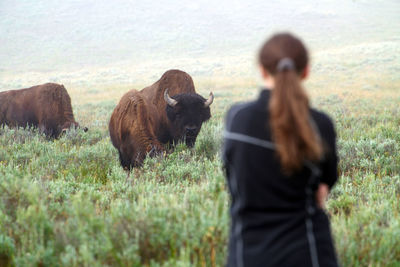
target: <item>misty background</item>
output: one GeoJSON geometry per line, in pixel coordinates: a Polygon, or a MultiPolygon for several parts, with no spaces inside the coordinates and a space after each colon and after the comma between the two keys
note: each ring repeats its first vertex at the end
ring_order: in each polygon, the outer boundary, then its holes
{"type": "Polygon", "coordinates": [[[250,1],[224,0],[219,1],[199,0],[170,1],[164,0],[153,1],[101,0],[50,0],[0,0],[0,90],[20,88],[50,81],[75,85],[116,84],[130,84],[146,81],[150,84],[160,77],[163,72],[172,68],[180,68],[195,77],[256,77],[256,53],[262,42],[271,34],[277,31],[290,31],[301,37],[312,52],[313,64],[316,71],[329,71],[323,65],[350,66],[357,67],[357,62],[368,64],[370,58],[378,59],[372,64],[394,65],[393,73],[398,73],[399,67],[395,63],[400,61],[400,0],[374,1],[329,0],[293,1],[289,0],[271,1],[254,0],[250,1]],[[352,57],[357,57],[356,61],[348,62],[352,57]]]}

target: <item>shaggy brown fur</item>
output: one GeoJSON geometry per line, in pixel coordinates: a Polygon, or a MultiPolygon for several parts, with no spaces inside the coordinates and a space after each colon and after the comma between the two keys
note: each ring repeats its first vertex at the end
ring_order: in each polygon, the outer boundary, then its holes
{"type": "Polygon", "coordinates": [[[52,83],[46,83],[46,84],[34,86],[29,88],[0,92],[0,125],[7,125],[10,127],[37,127],[49,137],[56,138],[65,130],[73,126],[77,127],[80,125],[74,119],[71,103],[71,99],[63,85],[52,83]]]}
{"type": "MultiPolygon", "coordinates": [[[[196,120],[200,122],[199,131],[202,123],[210,117],[209,112],[209,107],[204,108],[204,103],[205,99],[196,94],[192,78],[187,73],[177,70],[169,70],[154,84],[139,91],[135,90],[131,90],[124,95],[115,109],[112,114],[109,125],[110,136],[113,144],[119,151],[120,161],[123,167],[128,168],[140,166],[148,153],[152,156],[163,150],[162,144],[173,143],[181,140],[183,135],[176,123],[179,119],[175,119],[175,115],[179,112],[189,114],[186,110],[185,101],[182,99],[176,107],[169,107],[164,98],[164,93],[167,88],[169,93],[172,97],[179,95],[183,98],[190,98],[200,103],[200,111],[195,110],[197,118],[205,112],[209,113],[196,120]],[[167,116],[167,110],[169,110],[171,116],[174,117],[173,121],[167,116]]],[[[186,125],[189,120],[185,120],[186,125]]]]}
{"type": "MultiPolygon", "coordinates": [[[[131,90],[122,97],[121,100],[113,112],[110,120],[109,127],[111,140],[114,146],[118,149],[121,163],[124,167],[128,167],[132,165],[136,166],[142,162],[147,154],[154,150],[154,152],[161,151],[161,146],[155,136],[153,126],[158,118],[149,115],[148,109],[152,109],[152,106],[147,107],[143,98],[139,92],[135,90],[131,90]]],[[[153,110],[152,114],[157,115],[158,113],[153,110]]]]}

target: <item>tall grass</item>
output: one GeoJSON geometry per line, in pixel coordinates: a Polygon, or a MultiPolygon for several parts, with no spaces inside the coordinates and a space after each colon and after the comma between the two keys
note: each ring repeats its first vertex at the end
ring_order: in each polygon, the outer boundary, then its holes
{"type": "Polygon", "coordinates": [[[194,149],[188,149],[183,145],[178,145],[172,154],[162,158],[147,159],[143,168],[134,170],[129,176],[119,165],[117,154],[105,132],[93,129],[86,133],[72,130],[58,140],[49,141],[34,130],[0,128],[0,153],[0,266],[35,266],[140,266],[144,265],[159,266],[187,266],[190,262],[205,266],[218,266],[223,262],[227,236],[226,229],[228,222],[227,206],[228,200],[219,159],[220,128],[212,123],[207,123],[203,130],[206,134],[200,136],[194,149]]]}
{"type": "MultiPolygon", "coordinates": [[[[117,154],[108,137],[107,124],[113,108],[126,88],[117,87],[101,90],[80,91],[78,87],[70,90],[77,120],[89,128],[88,132],[72,130],[58,140],[50,141],[35,130],[0,128],[0,266],[223,266],[225,261],[229,224],[229,199],[220,160],[221,135],[224,113],[232,102],[255,97],[254,84],[235,86],[220,80],[213,90],[216,97],[212,109],[212,119],[204,125],[193,150],[180,143],[168,156],[146,159],[143,167],[128,174],[120,167],[117,154]]],[[[325,74],[326,79],[313,79],[308,84],[314,105],[330,114],[337,124],[340,177],[328,200],[327,211],[330,216],[338,256],[343,266],[400,266],[400,123],[399,94],[400,78],[385,79],[364,73],[360,79],[367,79],[372,88],[355,79],[348,72],[338,72],[333,79],[325,74]]],[[[202,94],[206,96],[210,84],[209,80],[196,84],[202,94]]],[[[317,77],[324,76],[324,69],[316,68],[317,77]]]]}

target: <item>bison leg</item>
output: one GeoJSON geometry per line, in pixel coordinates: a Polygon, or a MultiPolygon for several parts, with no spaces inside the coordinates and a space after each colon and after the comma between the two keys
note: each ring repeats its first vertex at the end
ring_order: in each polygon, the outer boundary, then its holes
{"type": "Polygon", "coordinates": [[[124,155],[119,151],[118,151],[119,153],[119,157],[121,165],[124,169],[129,169],[129,170],[131,169],[131,165],[129,160],[124,157],[124,155]]]}
{"type": "Polygon", "coordinates": [[[47,127],[49,126],[43,124],[39,124],[38,128],[40,133],[44,133],[48,139],[52,139],[57,138],[58,134],[57,136],[57,131],[56,131],[50,127],[47,127]]]}
{"type": "Polygon", "coordinates": [[[158,141],[154,142],[149,141],[144,143],[142,139],[139,143],[132,140],[129,145],[125,146],[125,150],[120,152],[120,160],[122,167],[130,169],[142,166],[146,156],[154,157],[162,153],[164,148],[160,145],[158,141]]]}
{"type": "Polygon", "coordinates": [[[161,146],[158,142],[150,146],[150,150],[147,152],[150,157],[154,157],[159,155],[163,153],[164,150],[162,146],[161,146]]]}

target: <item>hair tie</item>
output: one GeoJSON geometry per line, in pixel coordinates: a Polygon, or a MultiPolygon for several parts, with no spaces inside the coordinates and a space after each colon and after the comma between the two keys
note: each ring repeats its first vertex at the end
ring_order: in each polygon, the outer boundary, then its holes
{"type": "Polygon", "coordinates": [[[294,61],[290,58],[286,57],[281,59],[280,59],[277,65],[277,69],[276,67],[277,72],[288,70],[295,70],[295,66],[294,61]]]}

